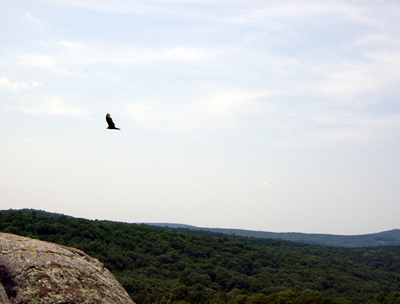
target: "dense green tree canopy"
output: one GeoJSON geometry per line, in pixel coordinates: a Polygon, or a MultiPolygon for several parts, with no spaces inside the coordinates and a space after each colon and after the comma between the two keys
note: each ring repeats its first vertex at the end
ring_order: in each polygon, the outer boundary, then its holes
{"type": "Polygon", "coordinates": [[[300,244],[286,241],[238,237],[202,232],[198,235],[192,231],[164,229],[141,225],[102,221],[93,221],[62,216],[52,217],[39,216],[35,212],[28,214],[18,212],[0,213],[0,231],[26,236],[78,248],[99,259],[111,271],[137,303],[351,303],[398,303],[400,287],[400,248],[396,246],[389,247],[349,249],[300,244]]]}

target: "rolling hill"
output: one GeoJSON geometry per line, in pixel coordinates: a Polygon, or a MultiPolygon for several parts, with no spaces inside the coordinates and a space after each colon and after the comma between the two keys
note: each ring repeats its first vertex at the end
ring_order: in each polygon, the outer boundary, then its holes
{"type": "Polygon", "coordinates": [[[313,234],[290,232],[285,233],[256,231],[237,229],[209,228],[203,228],[189,225],[162,223],[145,223],[149,225],[179,229],[199,230],[238,236],[271,239],[278,239],[309,244],[342,247],[364,247],[387,246],[400,245],[400,229],[396,229],[382,232],[360,235],[343,235],[321,234],[313,234]]]}
{"type": "MultiPolygon", "coordinates": [[[[152,226],[163,227],[176,230],[185,233],[185,230],[211,232],[246,237],[270,239],[277,239],[302,243],[316,245],[340,247],[348,247],[352,248],[361,247],[394,246],[400,245],[400,229],[396,229],[375,233],[359,235],[342,235],[320,234],[289,232],[271,232],[257,231],[238,229],[210,228],[206,228],[183,224],[167,223],[138,223],[152,226]]],[[[16,210],[11,209],[7,210],[0,210],[0,211],[5,213],[15,211],[27,214],[34,212],[39,216],[52,217],[57,218],[61,216],[72,217],[67,215],[32,209],[22,209],[16,210]]]]}
{"type": "Polygon", "coordinates": [[[400,246],[390,246],[350,248],[313,245],[276,239],[247,237],[208,231],[133,224],[108,221],[90,220],[56,215],[43,211],[38,215],[35,211],[0,211],[0,231],[34,238],[80,249],[91,256],[98,259],[110,270],[136,303],[260,303],[333,304],[366,303],[373,304],[400,303],[400,275],[398,271],[400,264],[400,246]]]}

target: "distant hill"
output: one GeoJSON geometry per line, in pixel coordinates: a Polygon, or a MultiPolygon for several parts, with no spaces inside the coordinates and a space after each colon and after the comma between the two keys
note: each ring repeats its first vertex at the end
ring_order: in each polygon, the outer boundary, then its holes
{"type": "Polygon", "coordinates": [[[29,210],[0,212],[0,232],[15,234],[79,249],[104,264],[129,294],[136,304],[155,303],[268,303],[273,304],[290,303],[303,304],[307,303],[330,304],[375,304],[400,303],[400,246],[391,246],[352,248],[313,245],[276,239],[247,237],[201,230],[132,224],[117,222],[82,219],[44,212],[44,216],[38,215],[36,211],[29,210]]]}
{"type": "Polygon", "coordinates": [[[16,211],[20,212],[23,214],[27,214],[34,213],[38,216],[40,216],[56,218],[63,216],[65,216],[71,218],[73,217],[71,216],[70,216],[58,213],[54,213],[41,210],[31,209],[26,208],[22,209],[16,209],[0,210],[0,212],[4,213],[8,213],[16,211]]]}
{"type": "MultiPolygon", "coordinates": [[[[340,247],[366,247],[391,246],[400,245],[400,229],[396,229],[377,233],[358,235],[343,235],[321,234],[313,234],[290,232],[285,233],[257,231],[238,229],[210,228],[206,228],[183,224],[169,223],[143,223],[143,224],[160,227],[163,227],[174,230],[181,230],[184,234],[186,229],[192,232],[198,231],[202,231],[247,237],[270,239],[278,239],[307,244],[340,247]]],[[[16,210],[12,209],[6,210],[0,210],[0,212],[9,213],[7,212],[17,211],[25,214],[29,214],[35,212],[37,216],[41,216],[57,218],[63,216],[73,218],[70,216],[58,213],[54,213],[41,210],[29,209],[25,209],[16,210]]]]}
{"type": "Polygon", "coordinates": [[[368,247],[400,245],[400,229],[397,229],[376,233],[360,235],[342,235],[320,234],[294,233],[296,232],[281,233],[271,232],[256,231],[237,229],[209,228],[205,228],[181,224],[159,223],[145,223],[148,225],[171,228],[174,229],[184,229],[205,231],[247,237],[274,239],[278,239],[308,244],[329,246],[342,247],[368,247]]]}

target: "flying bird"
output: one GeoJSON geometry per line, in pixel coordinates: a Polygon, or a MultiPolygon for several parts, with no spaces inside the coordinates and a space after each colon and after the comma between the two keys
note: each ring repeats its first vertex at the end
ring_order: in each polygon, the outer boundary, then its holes
{"type": "Polygon", "coordinates": [[[106,119],[108,125],[107,129],[111,129],[120,130],[119,128],[116,128],[114,123],[109,112],[108,114],[107,112],[106,119]]]}

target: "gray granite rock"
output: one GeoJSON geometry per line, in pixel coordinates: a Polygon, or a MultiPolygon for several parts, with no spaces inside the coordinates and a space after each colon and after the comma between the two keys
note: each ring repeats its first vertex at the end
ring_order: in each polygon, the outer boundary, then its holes
{"type": "Polygon", "coordinates": [[[127,293],[107,269],[96,259],[92,258],[80,250],[11,234],[0,233],[0,303],[61,303],[111,303],[116,304],[121,303],[126,304],[133,303],[127,293]]]}

